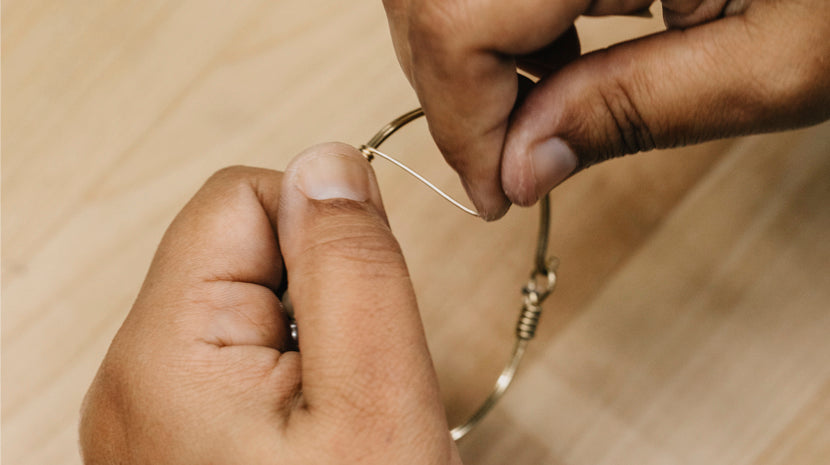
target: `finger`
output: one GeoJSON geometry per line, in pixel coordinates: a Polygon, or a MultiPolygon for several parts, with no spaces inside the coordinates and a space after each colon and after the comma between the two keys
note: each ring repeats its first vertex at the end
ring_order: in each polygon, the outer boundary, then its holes
{"type": "MultiPolygon", "coordinates": [[[[532,53],[516,57],[517,65],[520,69],[538,78],[543,78],[557,71],[580,56],[581,47],[578,35],[575,26],[571,26],[569,29],[550,44],[532,53]]],[[[520,90],[518,99],[523,98],[520,90]]]]}
{"type": "Polygon", "coordinates": [[[342,144],[326,144],[309,149],[292,162],[285,174],[279,220],[279,235],[288,273],[289,288],[299,329],[303,369],[303,396],[309,407],[366,412],[396,418],[416,405],[438,406],[436,383],[407,269],[397,243],[388,226],[375,179],[368,163],[356,149],[342,144]]]}
{"type": "Polygon", "coordinates": [[[502,175],[505,191],[514,203],[528,206],[575,171],[613,157],[645,150],[683,145],[721,137],[789,128],[817,122],[828,117],[830,62],[821,58],[828,56],[828,23],[815,11],[829,9],[826,5],[775,7],[766,2],[755,2],[742,16],[732,16],[683,31],[670,31],[585,56],[539,83],[514,115],[505,146],[502,175]]]}
{"type": "Polygon", "coordinates": [[[254,345],[282,348],[287,338],[285,317],[275,293],[282,280],[282,261],[275,231],[278,201],[282,174],[274,171],[234,166],[213,175],[178,215],[167,231],[159,247],[141,293],[128,320],[128,325],[143,324],[150,325],[177,336],[174,340],[202,341],[221,346],[254,345]]]}
{"type": "Polygon", "coordinates": [[[666,0],[661,2],[663,11],[663,17],[665,24],[669,27],[688,27],[710,21],[715,19],[723,14],[728,4],[743,3],[747,5],[748,1],[742,0],[666,0]]]}
{"type": "MultiPolygon", "coordinates": [[[[503,216],[509,205],[501,185],[501,156],[509,118],[517,98],[516,56],[528,56],[548,46],[570,29],[575,19],[595,3],[587,0],[554,2],[534,0],[517,5],[510,2],[494,2],[455,0],[432,0],[409,4],[387,0],[387,9],[398,54],[423,107],[433,137],[450,165],[458,172],[469,195],[482,217],[490,220],[503,216]]],[[[622,12],[633,11],[650,4],[651,0],[634,0],[616,8],[622,12]]],[[[617,4],[621,2],[598,2],[617,4]]]]}

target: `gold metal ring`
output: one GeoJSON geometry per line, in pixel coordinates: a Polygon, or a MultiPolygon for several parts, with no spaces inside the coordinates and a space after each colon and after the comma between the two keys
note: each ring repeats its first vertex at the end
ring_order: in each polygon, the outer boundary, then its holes
{"type": "MultiPolygon", "coordinates": [[[[497,379],[491,392],[474,413],[462,424],[452,428],[451,435],[454,440],[459,440],[475,427],[495,405],[504,394],[511,383],[529,342],[534,337],[542,310],[542,303],[554,290],[556,283],[556,274],[559,262],[555,257],[547,257],[548,239],[550,224],[550,202],[548,194],[541,199],[539,205],[539,226],[530,280],[522,289],[523,302],[515,329],[516,338],[510,358],[497,379]]],[[[423,111],[419,108],[402,115],[381,128],[366,144],[362,145],[359,149],[370,163],[375,157],[384,159],[404,170],[449,202],[464,212],[479,217],[477,212],[465,206],[450,196],[416,172],[395,158],[379,150],[380,145],[403,126],[423,116],[423,111]]]]}

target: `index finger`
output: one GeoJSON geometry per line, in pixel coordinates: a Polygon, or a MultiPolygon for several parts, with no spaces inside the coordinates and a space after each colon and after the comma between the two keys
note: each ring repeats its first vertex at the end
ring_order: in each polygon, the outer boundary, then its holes
{"type": "MultiPolygon", "coordinates": [[[[636,0],[628,2],[576,0],[552,2],[545,0],[531,0],[518,4],[506,2],[451,0],[399,1],[387,0],[386,4],[392,33],[401,63],[418,95],[432,134],[448,163],[458,172],[467,191],[482,217],[489,220],[498,218],[506,212],[509,202],[502,188],[500,169],[502,153],[511,112],[518,101],[519,87],[516,72],[516,58],[543,50],[568,31],[578,15],[595,10],[599,13],[636,11],[652,0],[636,0]]],[[[572,47],[566,47],[561,53],[573,54],[572,47]]]]}
{"type": "Polygon", "coordinates": [[[214,174],[180,212],[163,237],[140,294],[126,324],[158,325],[168,334],[180,336],[171,340],[203,341],[220,346],[253,345],[282,348],[287,340],[285,318],[276,294],[283,280],[283,263],[276,235],[276,220],[282,174],[271,170],[232,166],[214,174]]]}

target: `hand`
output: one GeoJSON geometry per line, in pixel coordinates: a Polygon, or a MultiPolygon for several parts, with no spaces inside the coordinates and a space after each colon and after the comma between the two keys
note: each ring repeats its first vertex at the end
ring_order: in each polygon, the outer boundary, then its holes
{"type": "Polygon", "coordinates": [[[785,129],[812,124],[830,118],[830,2],[823,0],[670,0],[662,1],[668,31],[580,57],[573,22],[580,15],[628,14],[648,7],[653,0],[579,0],[507,2],[479,0],[384,0],[398,57],[422,104],[433,136],[446,159],[459,173],[475,205],[488,220],[504,215],[510,202],[528,206],[573,173],[595,163],[628,153],[688,144],[721,137],[785,129]],[[516,65],[542,79],[518,106],[516,65]]]}
{"type": "Polygon", "coordinates": [[[389,229],[373,173],[358,151],[341,143],[314,147],[296,158],[285,173],[249,168],[231,168],[216,173],[179,214],[164,236],[137,301],[116,336],[84,401],[81,428],[81,446],[86,464],[379,464],[447,464],[460,462],[445,419],[412,288],[401,252],[389,229]],[[300,352],[287,352],[286,318],[275,293],[281,282],[283,263],[287,270],[289,287],[300,334],[300,352]]]}

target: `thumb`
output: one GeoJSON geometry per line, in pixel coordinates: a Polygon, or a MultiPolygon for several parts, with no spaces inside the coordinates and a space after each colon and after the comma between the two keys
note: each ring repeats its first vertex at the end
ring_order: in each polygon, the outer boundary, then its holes
{"type": "Polygon", "coordinates": [[[419,414],[419,418],[436,423],[427,430],[448,434],[439,398],[436,378],[426,344],[414,293],[403,257],[387,223],[375,177],[368,163],[356,149],[344,144],[325,144],[314,147],[299,155],[288,167],[283,181],[278,226],[280,245],[288,274],[289,288],[300,335],[303,395],[306,404],[319,410],[344,414],[353,422],[370,415],[388,421],[411,415],[413,409],[429,411],[428,415],[419,414]]]}
{"type": "Polygon", "coordinates": [[[826,16],[807,10],[798,3],[754,2],[738,16],[731,16],[685,30],[673,30],[622,44],[584,56],[539,83],[515,113],[507,134],[502,162],[502,184],[510,200],[519,205],[530,205],[573,173],[591,165],[618,156],[647,150],[685,145],[723,137],[785,129],[817,122],[828,116],[828,54],[826,16]]]}

